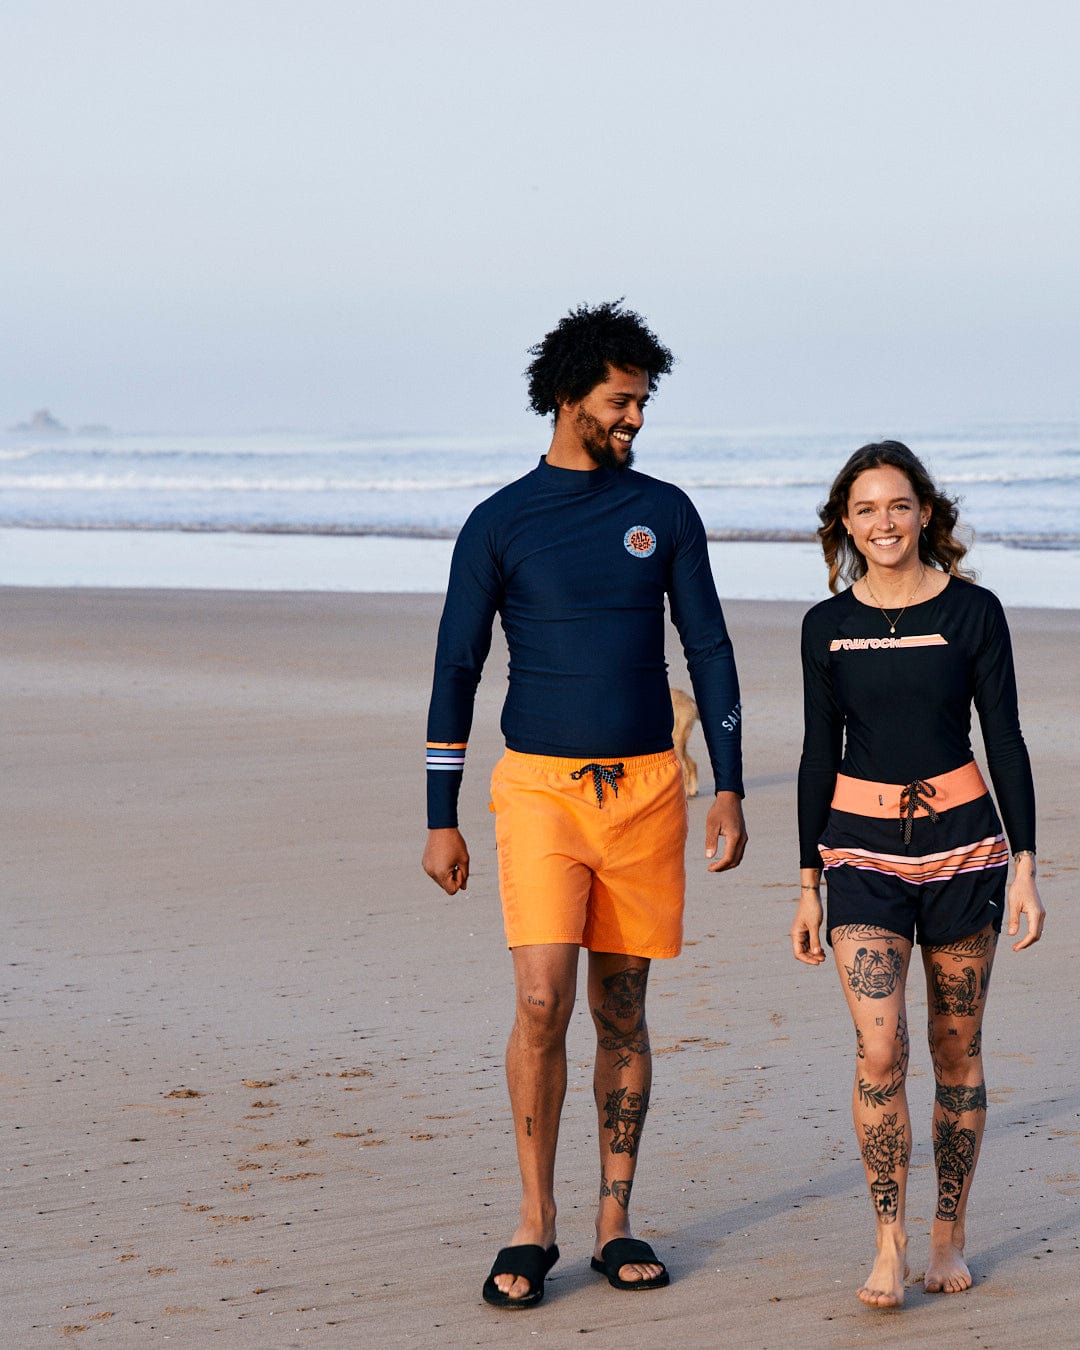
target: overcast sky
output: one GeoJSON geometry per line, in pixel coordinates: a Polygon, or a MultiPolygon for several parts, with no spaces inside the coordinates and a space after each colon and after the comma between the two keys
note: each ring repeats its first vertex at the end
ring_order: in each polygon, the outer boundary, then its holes
{"type": "Polygon", "coordinates": [[[681,358],[655,405],[656,418],[673,425],[902,428],[976,421],[1077,418],[1080,381],[1080,5],[1073,0],[904,0],[669,0],[665,3],[545,0],[4,0],[0,7],[0,426],[45,405],[64,420],[136,429],[316,428],[463,432],[523,428],[525,350],[573,303],[625,295],[681,358]]]}

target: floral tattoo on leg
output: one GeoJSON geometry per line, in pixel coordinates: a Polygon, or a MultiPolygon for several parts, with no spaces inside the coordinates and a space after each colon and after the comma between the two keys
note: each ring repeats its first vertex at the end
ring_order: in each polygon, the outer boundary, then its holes
{"type": "Polygon", "coordinates": [[[910,1156],[907,1126],[897,1124],[898,1115],[884,1115],[880,1124],[863,1126],[864,1138],[861,1151],[868,1170],[876,1174],[876,1180],[870,1184],[871,1193],[877,1215],[882,1223],[889,1224],[896,1222],[899,1204],[899,1183],[893,1174],[907,1167],[910,1156]]]}

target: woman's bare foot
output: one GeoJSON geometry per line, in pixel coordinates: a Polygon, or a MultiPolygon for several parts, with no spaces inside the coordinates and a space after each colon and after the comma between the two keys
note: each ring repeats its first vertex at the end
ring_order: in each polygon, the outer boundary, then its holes
{"type": "Polygon", "coordinates": [[[929,1257],[923,1283],[926,1292],[956,1293],[965,1291],[972,1286],[972,1276],[964,1258],[962,1248],[958,1248],[951,1238],[935,1240],[932,1234],[929,1257]]]}
{"type": "Polygon", "coordinates": [[[898,1308],[904,1303],[904,1284],[909,1271],[906,1259],[906,1241],[899,1245],[889,1243],[880,1249],[868,1278],[858,1292],[858,1297],[866,1306],[882,1308],[898,1308]]]}

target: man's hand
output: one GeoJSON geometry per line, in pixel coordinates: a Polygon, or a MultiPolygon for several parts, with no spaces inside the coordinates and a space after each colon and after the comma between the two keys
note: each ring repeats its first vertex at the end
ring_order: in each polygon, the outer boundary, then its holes
{"type": "Polygon", "coordinates": [[[748,838],[745,826],[740,795],[730,790],[717,793],[706,819],[705,857],[713,860],[706,869],[711,872],[718,872],[737,867],[741,862],[748,838]],[[722,835],[724,839],[724,850],[720,858],[716,857],[718,841],[722,835]]]}
{"type": "Polygon", "coordinates": [[[465,842],[459,830],[455,828],[430,829],[422,860],[423,869],[447,894],[454,895],[457,891],[466,889],[469,870],[469,853],[465,842]]]}

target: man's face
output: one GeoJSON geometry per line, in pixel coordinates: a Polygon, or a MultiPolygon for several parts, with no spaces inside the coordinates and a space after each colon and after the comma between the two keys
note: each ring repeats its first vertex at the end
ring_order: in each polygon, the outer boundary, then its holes
{"type": "Polygon", "coordinates": [[[620,470],[628,469],[633,461],[632,443],[644,420],[644,408],[649,396],[648,372],[634,367],[623,370],[608,364],[606,380],[595,386],[581,401],[562,404],[559,415],[568,419],[582,447],[597,466],[620,470]]]}

